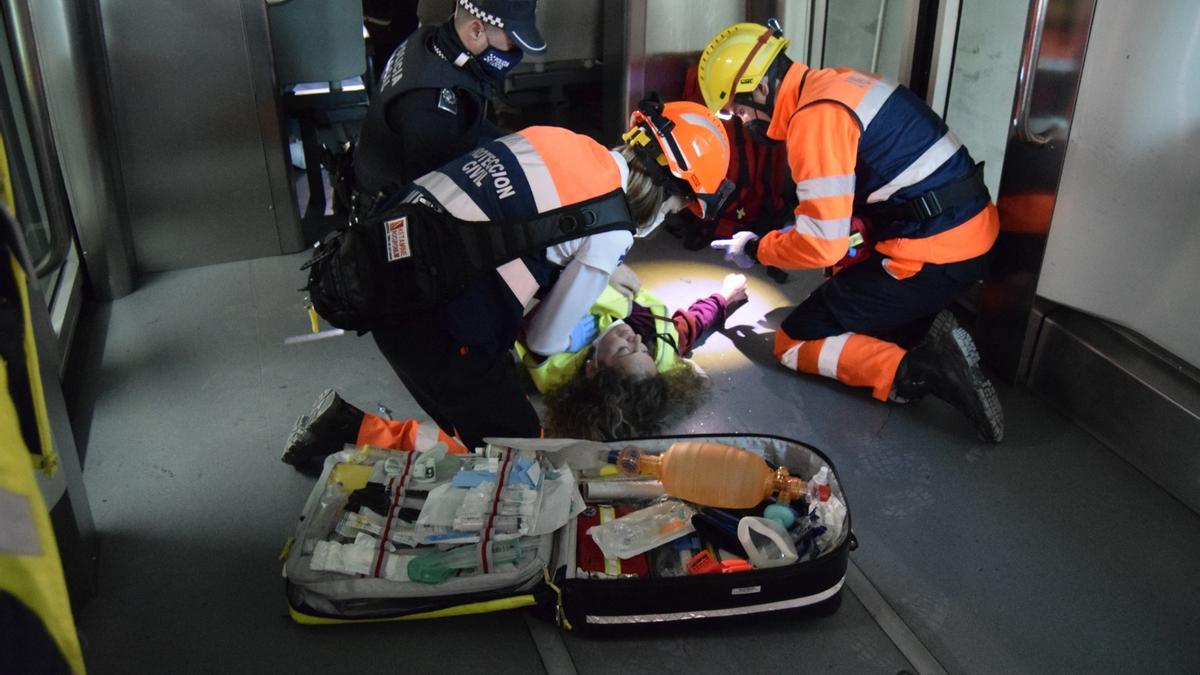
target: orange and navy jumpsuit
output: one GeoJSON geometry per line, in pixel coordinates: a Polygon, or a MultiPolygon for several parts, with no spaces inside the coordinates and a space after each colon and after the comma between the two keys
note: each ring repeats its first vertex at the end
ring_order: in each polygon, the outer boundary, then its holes
{"type": "Polygon", "coordinates": [[[775,337],[775,356],[789,369],[831,377],[849,385],[870,387],[875,398],[886,401],[905,348],[919,340],[938,311],[948,306],[984,273],[984,259],[998,235],[999,221],[996,210],[986,193],[946,206],[936,217],[910,222],[871,220],[871,212],[901,204],[960,181],[977,170],[965,147],[929,107],[910,91],[880,76],[847,69],[814,69],[794,63],[780,84],[767,136],[786,142],[789,164],[798,199],[793,223],[764,236],[749,249],[759,262],[783,268],[809,269],[833,267],[849,252],[852,216],[861,216],[872,249],[867,260],[838,271],[785,319],[775,337]]]}
{"type": "MultiPolygon", "coordinates": [[[[633,242],[632,232],[618,230],[585,236],[514,260],[483,276],[455,298],[429,313],[399,318],[371,331],[377,346],[420,407],[443,429],[456,435],[469,448],[481,445],[484,437],[537,437],[542,433],[538,416],[521,388],[509,352],[515,342],[525,310],[537,296],[545,314],[574,312],[565,323],[568,332],[586,313],[633,242]]],[[[628,170],[624,160],[588,137],[557,127],[532,127],[490,142],[418,179],[398,194],[429,203],[464,221],[528,219],[563,206],[581,203],[623,188],[628,170]]]]}

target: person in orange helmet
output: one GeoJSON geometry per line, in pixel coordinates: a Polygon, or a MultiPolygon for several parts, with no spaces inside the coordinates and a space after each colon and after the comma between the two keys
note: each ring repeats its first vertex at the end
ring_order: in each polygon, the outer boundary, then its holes
{"type": "Polygon", "coordinates": [[[982,169],[941,119],[915,94],[882,76],[841,68],[816,69],[790,60],[784,52],[788,42],[777,25],[739,23],[718,32],[701,54],[698,74],[701,92],[710,110],[738,116],[758,142],[785,143],[798,201],[792,221],[760,238],[748,230],[711,244],[742,268],[761,263],[787,269],[831,268],[831,277],[785,318],[775,336],[775,356],[789,369],[834,378],[848,385],[868,387],[878,400],[905,401],[933,393],[967,414],[982,439],[998,443],[1004,434],[1003,412],[994,388],[981,371],[975,344],[945,309],[983,276],[985,259],[999,232],[999,218],[982,179],[982,169]]]}
{"type": "MultiPolygon", "coordinates": [[[[638,108],[620,146],[610,151],[586,136],[558,127],[531,127],[489,143],[414,181],[405,191],[404,201],[421,201],[460,220],[521,223],[566,206],[622,197],[625,228],[589,233],[589,225],[575,228],[570,238],[504,264],[429,314],[392,316],[371,330],[375,343],[416,401],[442,430],[457,437],[467,448],[481,446],[485,437],[537,437],[542,433],[538,416],[521,389],[510,355],[525,316],[536,298],[539,306],[526,327],[524,345],[537,359],[572,349],[572,332],[608,283],[636,238],[651,235],[668,214],[688,207],[703,218],[715,213],[730,190],[726,177],[730,147],[722,125],[703,105],[690,102],[663,103],[651,99],[638,108]]],[[[323,396],[311,414],[300,418],[287,443],[282,460],[296,465],[340,449],[344,443],[372,443],[362,432],[371,425],[387,431],[388,421],[366,414],[336,396],[323,396]]]]}

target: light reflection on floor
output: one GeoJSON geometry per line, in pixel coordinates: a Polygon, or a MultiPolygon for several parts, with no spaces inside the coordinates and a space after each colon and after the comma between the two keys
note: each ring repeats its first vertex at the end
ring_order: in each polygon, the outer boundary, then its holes
{"type": "MultiPolygon", "coordinates": [[[[744,355],[745,345],[735,345],[729,334],[739,335],[750,341],[769,344],[781,316],[795,304],[775,281],[756,274],[747,274],[749,301],[728,318],[725,331],[714,334],[695,351],[692,357],[709,375],[756,367],[756,355],[744,355]]],[[[631,263],[641,280],[643,286],[662,299],[670,310],[686,307],[696,300],[719,290],[727,273],[742,272],[732,267],[697,261],[679,260],[657,260],[631,263]]],[[[762,344],[757,344],[756,353],[761,356],[762,344]]]]}

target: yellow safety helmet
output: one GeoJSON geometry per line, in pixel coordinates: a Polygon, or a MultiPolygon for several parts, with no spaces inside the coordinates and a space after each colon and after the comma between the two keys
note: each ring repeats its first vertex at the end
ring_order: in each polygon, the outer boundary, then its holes
{"type": "Polygon", "coordinates": [[[713,37],[701,54],[698,69],[698,78],[700,90],[708,108],[715,113],[727,108],[736,95],[754,91],[778,55],[785,50],[789,42],[777,28],[754,23],[737,23],[726,28],[713,37]]]}

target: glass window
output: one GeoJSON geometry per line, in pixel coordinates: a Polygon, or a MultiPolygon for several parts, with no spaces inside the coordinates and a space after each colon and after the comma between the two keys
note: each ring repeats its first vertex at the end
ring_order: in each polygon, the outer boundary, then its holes
{"type": "Polygon", "coordinates": [[[16,78],[6,33],[0,30],[0,135],[3,146],[3,167],[0,172],[6,184],[0,186],[0,194],[4,194],[6,199],[11,195],[12,207],[17,220],[22,226],[31,257],[35,261],[43,257],[51,248],[51,232],[47,220],[45,206],[24,111],[24,105],[16,78]]]}

